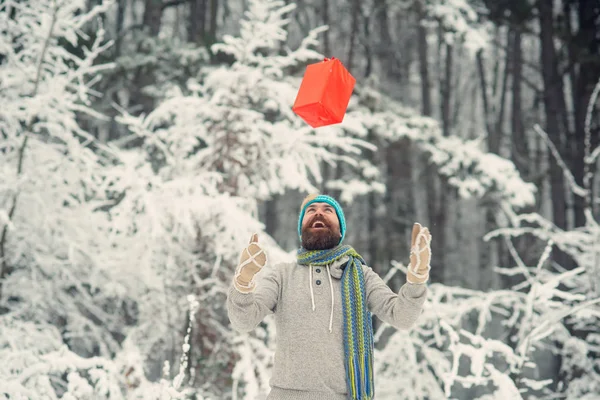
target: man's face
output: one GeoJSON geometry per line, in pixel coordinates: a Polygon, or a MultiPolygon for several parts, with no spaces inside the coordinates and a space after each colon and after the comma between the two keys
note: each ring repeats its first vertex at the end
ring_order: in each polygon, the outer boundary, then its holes
{"type": "Polygon", "coordinates": [[[302,247],[307,250],[323,250],[332,248],[339,244],[341,235],[338,217],[333,207],[326,203],[312,203],[306,210],[302,222],[301,234],[302,242],[302,247]]]}

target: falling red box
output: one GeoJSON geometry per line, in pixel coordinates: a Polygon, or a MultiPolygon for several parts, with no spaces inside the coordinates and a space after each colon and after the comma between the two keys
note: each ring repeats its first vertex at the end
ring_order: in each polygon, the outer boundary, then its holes
{"type": "Polygon", "coordinates": [[[320,62],[308,65],[307,67],[294,104],[292,110],[313,128],[335,124],[342,122],[351,97],[356,80],[347,70],[337,58],[331,58],[320,62]]]}

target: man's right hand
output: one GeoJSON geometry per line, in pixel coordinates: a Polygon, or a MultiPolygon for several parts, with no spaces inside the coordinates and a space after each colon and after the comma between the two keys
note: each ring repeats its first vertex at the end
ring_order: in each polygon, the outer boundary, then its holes
{"type": "Polygon", "coordinates": [[[431,235],[427,227],[422,227],[419,223],[415,223],[413,227],[410,257],[410,262],[408,270],[407,279],[408,283],[418,284],[425,283],[429,278],[431,251],[430,245],[431,241],[431,235]]]}
{"type": "Polygon", "coordinates": [[[254,290],[255,284],[253,278],[266,264],[267,258],[265,251],[258,245],[258,234],[253,234],[247,247],[242,250],[240,257],[240,261],[234,277],[234,282],[237,289],[242,292],[250,292],[254,290]]]}

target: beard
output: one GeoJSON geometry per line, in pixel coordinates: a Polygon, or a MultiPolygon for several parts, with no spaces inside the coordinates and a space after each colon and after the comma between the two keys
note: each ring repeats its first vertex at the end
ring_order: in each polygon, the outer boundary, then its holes
{"type": "Polygon", "coordinates": [[[316,217],[308,223],[302,230],[302,234],[301,239],[303,248],[307,250],[324,250],[333,248],[339,244],[341,237],[340,229],[332,229],[323,218],[316,217]],[[313,229],[309,228],[317,221],[321,221],[325,226],[325,228],[317,229],[313,229]]]}

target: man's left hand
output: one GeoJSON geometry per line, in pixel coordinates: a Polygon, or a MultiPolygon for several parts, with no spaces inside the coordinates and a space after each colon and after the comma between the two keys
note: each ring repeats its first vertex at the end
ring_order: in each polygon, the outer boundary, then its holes
{"type": "Polygon", "coordinates": [[[417,284],[424,283],[428,280],[430,267],[431,253],[430,242],[431,244],[431,235],[427,227],[422,227],[419,223],[415,223],[413,227],[411,244],[410,259],[410,264],[408,269],[407,280],[410,283],[417,284]]]}

